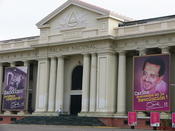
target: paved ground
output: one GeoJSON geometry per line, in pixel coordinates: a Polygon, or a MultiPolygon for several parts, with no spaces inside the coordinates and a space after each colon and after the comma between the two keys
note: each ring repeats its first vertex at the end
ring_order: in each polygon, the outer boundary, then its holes
{"type": "Polygon", "coordinates": [[[110,128],[104,127],[88,127],[72,126],[57,126],[53,125],[55,126],[49,125],[11,125],[13,124],[7,125],[2,125],[4,124],[0,125],[0,131],[131,131],[129,130],[136,131],[142,131],[140,130],[134,129],[136,130],[128,129],[124,129],[112,128],[108,127],[110,128]]]}

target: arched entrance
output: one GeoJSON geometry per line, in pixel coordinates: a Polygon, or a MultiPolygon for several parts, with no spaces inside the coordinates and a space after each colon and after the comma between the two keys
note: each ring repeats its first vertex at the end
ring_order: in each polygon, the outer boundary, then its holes
{"type": "Polygon", "coordinates": [[[72,72],[72,76],[71,91],[75,92],[73,93],[75,94],[71,94],[70,97],[71,101],[70,99],[70,114],[73,115],[77,115],[81,110],[81,103],[82,99],[81,101],[82,96],[80,92],[82,89],[82,80],[83,70],[83,66],[81,65],[79,65],[75,67],[72,72]]]}

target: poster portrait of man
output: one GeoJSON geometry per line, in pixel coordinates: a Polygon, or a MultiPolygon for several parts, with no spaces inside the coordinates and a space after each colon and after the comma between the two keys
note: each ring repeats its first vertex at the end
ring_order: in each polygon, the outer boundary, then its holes
{"type": "Polygon", "coordinates": [[[139,111],[168,111],[170,107],[169,106],[169,58],[170,60],[168,53],[163,55],[146,56],[136,57],[134,59],[134,80],[133,95],[134,99],[133,104],[134,110],[139,111]]]}

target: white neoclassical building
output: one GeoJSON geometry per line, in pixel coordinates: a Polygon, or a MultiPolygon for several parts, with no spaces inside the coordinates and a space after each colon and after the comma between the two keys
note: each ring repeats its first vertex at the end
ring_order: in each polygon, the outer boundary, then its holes
{"type": "MultiPolygon", "coordinates": [[[[133,57],[141,55],[168,53],[171,55],[171,72],[175,72],[175,16],[170,16],[141,20],[134,20],[130,18],[122,16],[118,14],[96,6],[77,0],[69,0],[36,24],[40,31],[40,36],[29,37],[23,38],[0,41],[0,74],[1,96],[1,101],[3,98],[3,93],[4,71],[5,67],[23,66],[24,65],[29,67],[29,83],[27,103],[28,102],[27,110],[21,113],[30,112],[32,116],[38,114],[45,115],[53,115],[59,107],[66,114],[77,114],[81,116],[115,117],[121,116],[127,116],[127,112],[132,110],[133,61],[133,57]]],[[[175,83],[175,75],[172,73],[170,77],[171,112],[175,111],[175,100],[173,95],[175,91],[173,84],[175,83]]],[[[1,110],[1,114],[11,114],[12,112],[1,110]]],[[[144,117],[146,115],[142,112],[138,112],[140,116],[144,117]]],[[[167,115],[168,113],[161,113],[167,115]]]]}

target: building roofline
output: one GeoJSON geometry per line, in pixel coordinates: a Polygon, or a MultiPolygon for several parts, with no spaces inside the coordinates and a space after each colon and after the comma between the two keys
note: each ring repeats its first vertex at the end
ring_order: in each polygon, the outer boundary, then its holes
{"type": "Polygon", "coordinates": [[[0,43],[2,42],[3,43],[7,43],[13,41],[17,42],[20,41],[27,40],[31,40],[41,37],[39,36],[31,36],[27,37],[17,38],[5,40],[1,40],[0,43]]]}
{"type": "Polygon", "coordinates": [[[117,19],[121,19],[123,21],[130,21],[134,19],[118,14],[113,12],[109,10],[105,9],[101,7],[95,6],[97,5],[90,4],[80,0],[68,0],[52,12],[37,23],[36,26],[39,28],[43,27],[46,23],[52,19],[62,11],[71,5],[74,5],[79,6],[83,8],[87,9],[91,11],[96,12],[102,15],[107,16],[105,15],[109,16],[112,16],[117,19]]]}
{"type": "Polygon", "coordinates": [[[152,18],[138,20],[126,22],[124,22],[120,24],[119,23],[119,27],[129,26],[141,24],[146,24],[146,23],[159,21],[173,19],[175,18],[175,15],[167,15],[169,16],[164,16],[152,18]]]}

